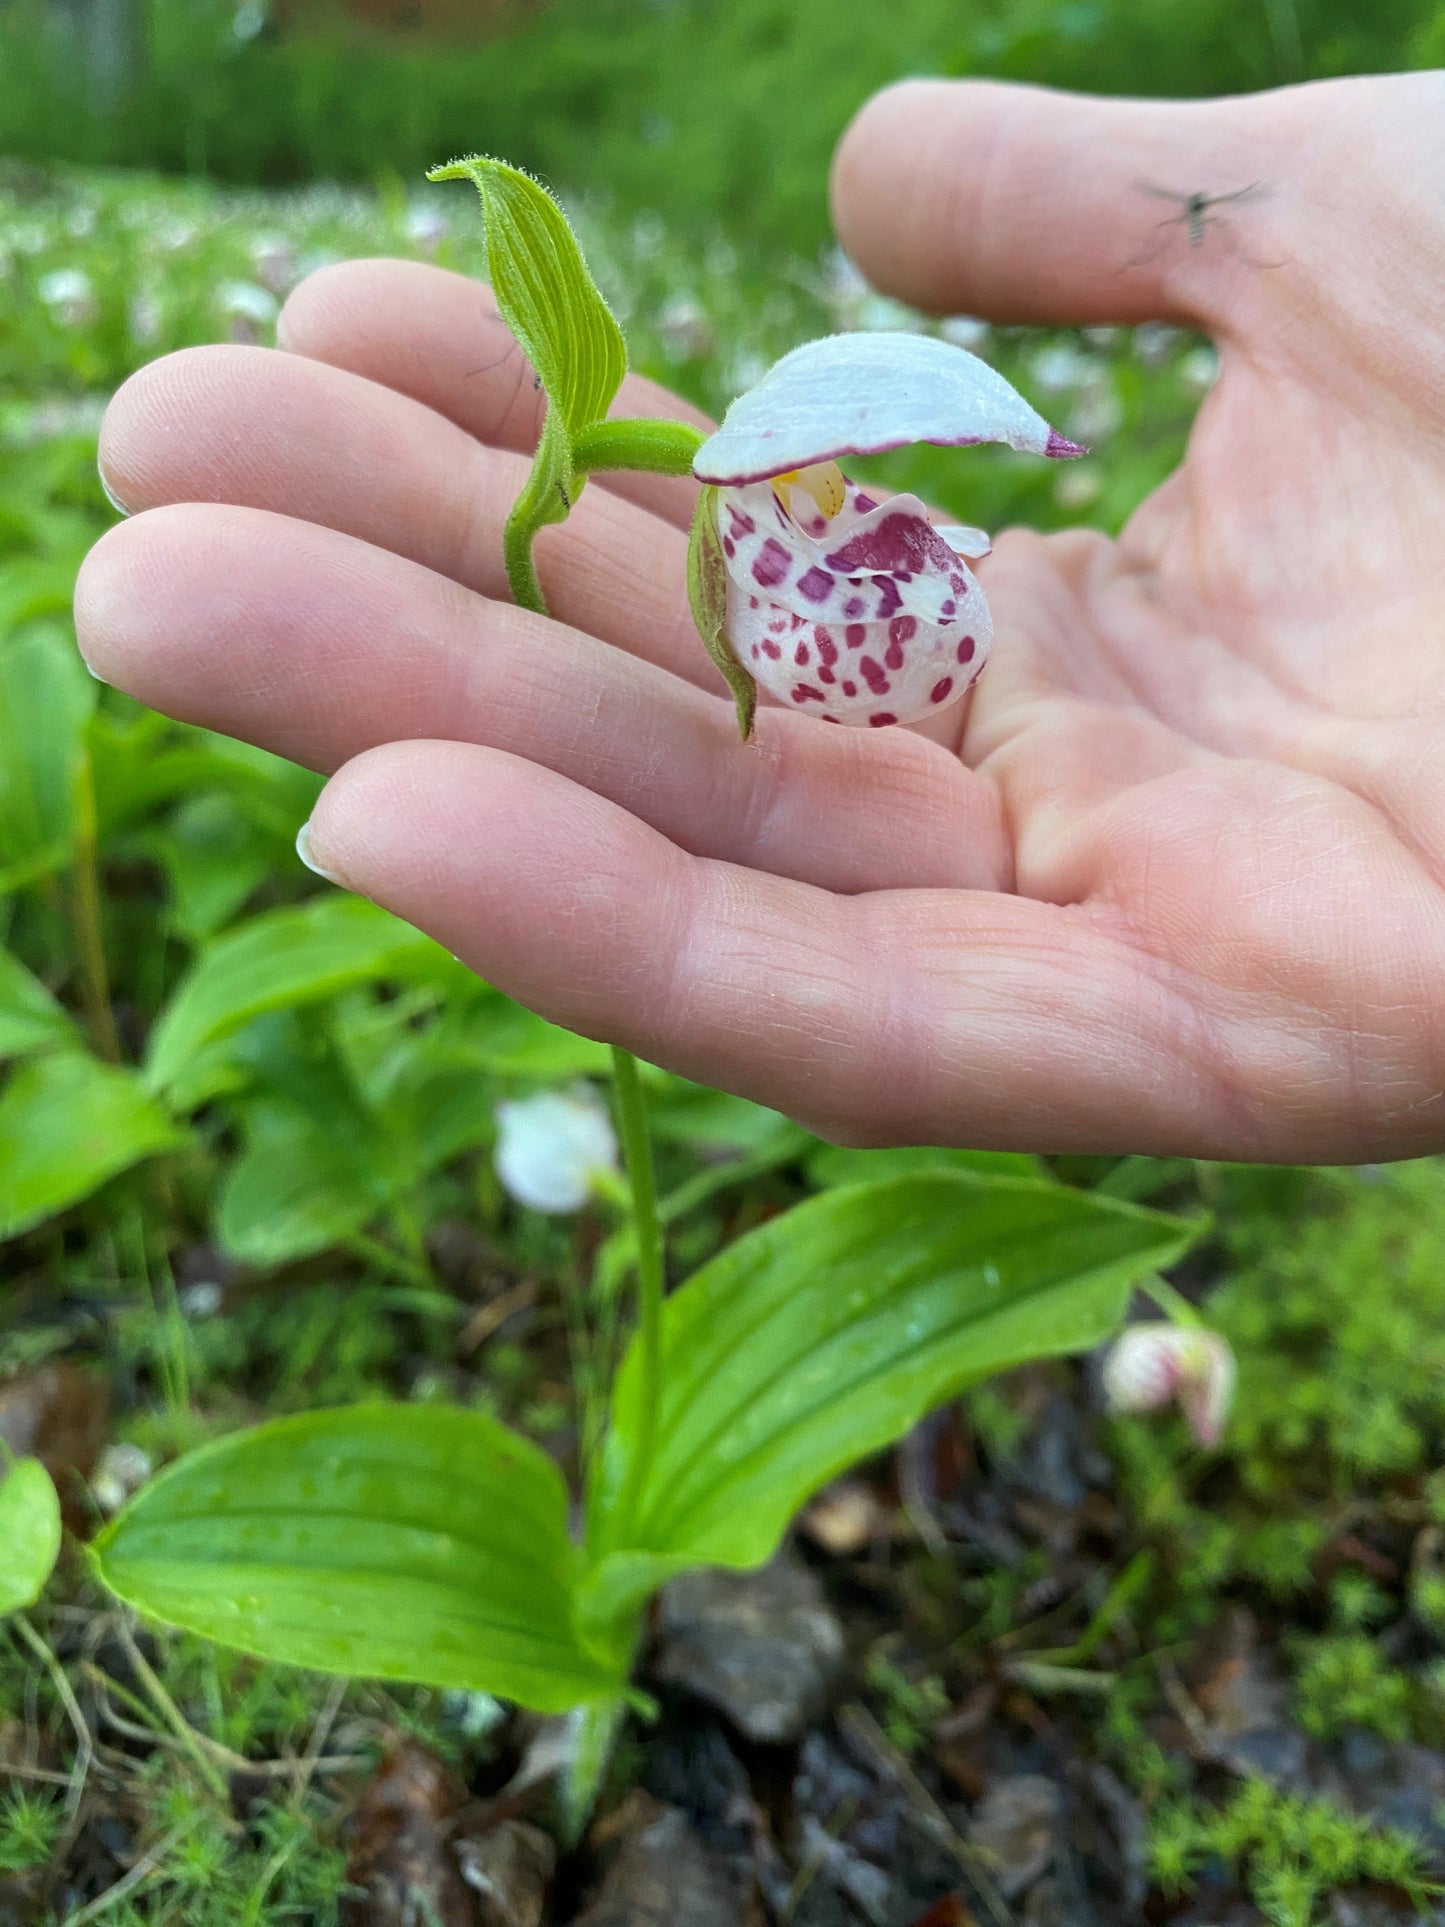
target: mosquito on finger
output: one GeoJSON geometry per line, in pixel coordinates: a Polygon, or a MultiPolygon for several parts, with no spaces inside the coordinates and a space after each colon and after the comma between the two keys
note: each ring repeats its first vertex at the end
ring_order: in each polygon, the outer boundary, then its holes
{"type": "MultiPolygon", "coordinates": [[[[1170,229],[1182,227],[1186,232],[1189,247],[1194,250],[1205,243],[1209,229],[1214,228],[1232,252],[1238,252],[1238,243],[1227,220],[1213,210],[1258,198],[1266,192],[1264,184],[1258,181],[1228,192],[1213,194],[1203,191],[1184,192],[1141,181],[1136,183],[1140,192],[1173,204],[1179,211],[1157,223],[1158,238],[1136,257],[1123,265],[1127,268],[1140,267],[1156,259],[1168,242],[1170,229]]],[[[1251,260],[1250,265],[1260,267],[1282,265],[1251,260]]]]}

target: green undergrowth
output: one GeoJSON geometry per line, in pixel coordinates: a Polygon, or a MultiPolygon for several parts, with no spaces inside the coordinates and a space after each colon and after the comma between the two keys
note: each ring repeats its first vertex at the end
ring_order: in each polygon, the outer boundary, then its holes
{"type": "Polygon", "coordinates": [[[200,173],[251,185],[326,178],[372,181],[384,170],[408,179],[446,155],[484,150],[543,171],[569,189],[605,194],[626,218],[648,211],[683,229],[702,217],[772,251],[809,255],[826,239],[826,172],[833,143],[866,96],[887,81],[916,74],[983,75],[1101,92],[1163,96],[1249,91],[1299,79],[1430,63],[1440,38],[1436,0],[1379,0],[1367,10],[1341,0],[1205,0],[1187,9],[1167,0],[981,0],[965,9],[907,0],[884,9],[861,0],[805,9],[775,0],[562,0],[484,12],[500,30],[457,46],[373,37],[310,6],[309,25],[277,32],[259,0],[136,0],[137,60],[129,89],[111,88],[112,111],[99,113],[63,9],[27,0],[0,3],[0,152],[200,173]]]}
{"type": "Polygon", "coordinates": [[[1399,1890],[1422,1909],[1428,1893],[1439,1890],[1425,1879],[1422,1852],[1407,1835],[1371,1826],[1328,1800],[1296,1798],[1253,1780],[1218,1807],[1185,1802],[1163,1806],[1153,1817],[1150,1836],[1150,1870],[1157,1887],[1171,1899],[1193,1891],[1200,1875],[1213,1862],[1243,1878],[1265,1918],[1276,1927],[1314,1927],[1322,1901],[1367,1882],[1399,1890]]]}

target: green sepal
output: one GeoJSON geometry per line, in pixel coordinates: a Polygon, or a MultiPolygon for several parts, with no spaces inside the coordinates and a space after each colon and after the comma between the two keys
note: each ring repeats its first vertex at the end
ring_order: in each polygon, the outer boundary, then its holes
{"type": "Polygon", "coordinates": [[[727,570],[718,527],[718,488],[706,485],[701,489],[689,539],[687,575],[689,599],[694,621],[707,652],[724,677],[734,697],[741,736],[745,742],[752,733],[756,704],[756,685],[735,654],[726,633],[727,570]]]}

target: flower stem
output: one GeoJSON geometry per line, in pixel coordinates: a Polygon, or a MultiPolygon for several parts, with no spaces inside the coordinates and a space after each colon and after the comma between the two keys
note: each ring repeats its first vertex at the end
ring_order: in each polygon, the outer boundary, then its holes
{"type": "Polygon", "coordinates": [[[687,424],[665,419],[625,419],[598,421],[581,430],[572,441],[571,454],[574,469],[582,471],[629,469],[680,476],[690,475],[694,458],[706,438],[701,432],[687,424]]]}
{"type": "MultiPolygon", "coordinates": [[[[633,1228],[636,1240],[639,1293],[640,1410],[637,1446],[628,1471],[619,1509],[622,1530],[630,1528],[651,1464],[660,1418],[664,1247],[645,1102],[635,1057],[619,1047],[611,1046],[615,1103],[629,1187],[633,1228]]],[[[532,559],[532,542],[548,518],[546,490],[529,484],[510,514],[504,533],[504,554],[509,582],[518,605],[544,615],[549,612],[532,559]]],[[[697,433],[681,424],[602,423],[587,434],[612,427],[622,430],[675,429],[699,442],[697,433]]],[[[540,454],[533,481],[544,466],[540,454]]]]}
{"type": "Polygon", "coordinates": [[[538,528],[528,518],[520,518],[515,508],[504,528],[504,563],[513,597],[518,606],[546,616],[548,611],[532,557],[532,546],[538,528]]]}
{"type": "Polygon", "coordinates": [[[651,1466],[660,1419],[664,1274],[664,1246],[645,1105],[636,1059],[629,1053],[613,1045],[614,1092],[628,1178],[631,1189],[633,1225],[637,1241],[639,1300],[639,1419],[636,1448],[631,1461],[619,1507],[619,1524],[624,1535],[633,1525],[637,1504],[651,1466]]]}

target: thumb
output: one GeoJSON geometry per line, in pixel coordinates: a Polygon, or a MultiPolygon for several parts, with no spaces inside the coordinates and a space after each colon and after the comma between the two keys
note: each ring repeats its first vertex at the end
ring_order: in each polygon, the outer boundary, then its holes
{"type": "Polygon", "coordinates": [[[834,224],[845,249],[877,286],[934,312],[968,312],[1002,321],[1129,322],[1157,316],[1199,322],[1222,333],[1293,253],[1289,223],[1327,119],[1337,124],[1343,95],[1367,82],[1329,82],[1222,100],[1166,102],[1098,98],[988,81],[905,81],[867,102],[841,139],[832,170],[834,224]],[[1191,216],[1190,196],[1204,197],[1191,216]]]}

